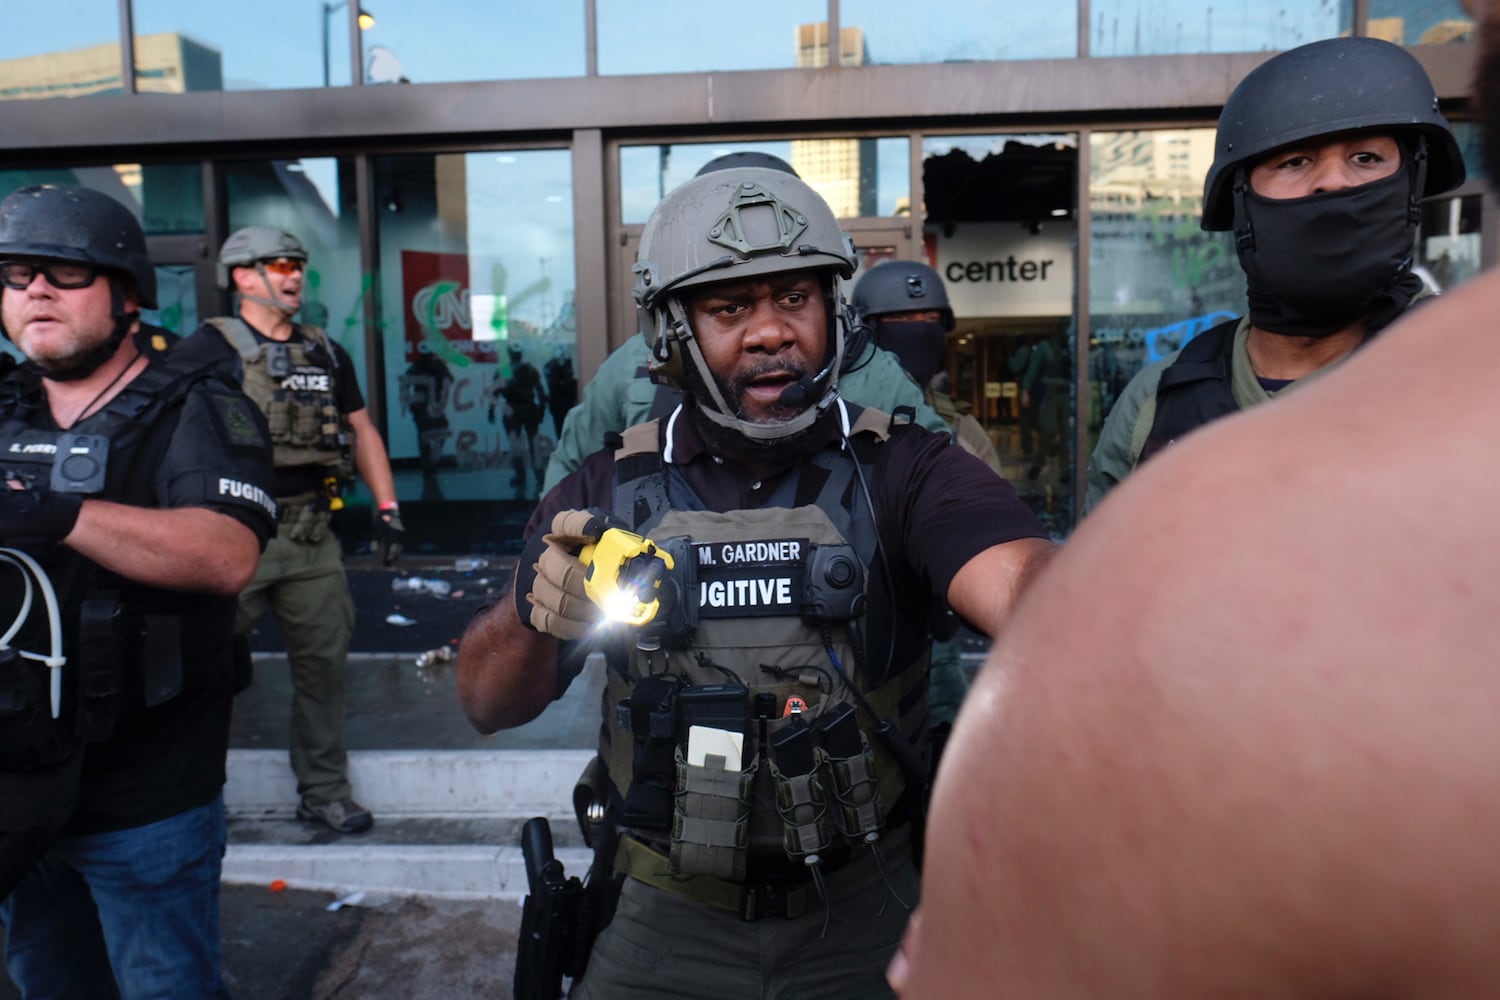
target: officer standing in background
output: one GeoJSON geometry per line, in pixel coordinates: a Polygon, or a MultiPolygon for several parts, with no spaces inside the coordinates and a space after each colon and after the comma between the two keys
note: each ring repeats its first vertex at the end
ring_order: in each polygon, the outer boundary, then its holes
{"type": "Polygon", "coordinates": [[[1230,95],[1220,116],[1213,163],[1205,181],[1202,229],[1233,232],[1248,285],[1248,315],[1211,329],[1134,377],[1111,410],[1090,460],[1086,511],[1137,466],[1195,427],[1259,403],[1345,358],[1427,292],[1412,266],[1423,197],[1454,189],[1466,178],[1461,154],[1422,65],[1401,47],[1375,38],[1347,37],[1315,42],[1277,55],[1247,75],[1230,95]]]}
{"type": "MultiPolygon", "coordinates": [[[[647,371],[652,357],[644,331],[639,331],[606,358],[584,389],[582,398],[568,415],[546,469],[541,491],[547,492],[603,445],[607,438],[637,424],[666,415],[680,398],[677,389],[654,382],[647,371]]],[[[861,340],[849,344],[840,378],[840,392],[846,399],[893,413],[909,409],[915,413],[913,421],[935,432],[946,432],[947,426],[925,401],[919,387],[914,387],[895,357],[861,340]]],[[[719,170],[742,167],[772,169],[797,177],[795,170],[781,158],[756,151],[736,151],[712,159],[696,172],[699,177],[719,170]]]]}
{"type": "Polygon", "coordinates": [[[598,452],[543,499],[529,524],[512,594],[474,619],[459,649],[460,698],[473,724],[484,732],[527,723],[561,693],[589,650],[602,647],[609,664],[600,754],[609,773],[608,809],[622,829],[618,853],[595,860],[626,875],[612,920],[597,940],[572,997],[723,996],[873,997],[887,994],[882,973],[918,892],[911,840],[919,833],[924,799],[928,625],[943,600],[985,634],[995,634],[1053,549],[1043,528],[1010,488],[947,438],[839,399],[839,381],[851,323],[839,289],[855,270],[854,250],[827,205],[809,186],[785,172],[741,167],[704,174],[668,193],[645,226],[636,267],[639,324],[653,346],[656,372],[686,390],[668,417],[629,429],[619,450],[598,452]],[[667,577],[673,611],[645,633],[607,623],[583,591],[580,552],[613,523],[650,536],[675,555],[681,574],[667,577]]]}
{"type": "Polygon", "coordinates": [[[875,345],[893,354],[904,369],[924,391],[925,400],[939,414],[961,447],[1002,475],[1001,463],[989,436],[967,406],[961,407],[951,396],[932,387],[931,380],[944,366],[947,333],[953,331],[955,320],[942,279],[934,269],[920,262],[889,260],[876,265],[857,282],[851,302],[859,321],[873,329],[875,345]]]}
{"type": "Polygon", "coordinates": [[[203,998],[225,996],[220,974],[219,880],[226,835],[222,794],[232,698],[235,595],[251,578],[262,545],[275,530],[266,424],[234,385],[205,372],[190,372],[137,345],[140,307],[155,307],[156,279],[139,223],[122,205],[89,188],[45,185],[19,189],[0,202],[0,314],[5,334],[29,360],[0,376],[0,453],[5,455],[0,502],[0,607],[10,614],[0,669],[0,909],[8,971],[26,996],[203,998]]]}
{"type": "Polygon", "coordinates": [[[239,315],[210,319],[175,350],[183,356],[212,358],[234,373],[246,393],[265,412],[275,452],[274,492],[281,522],[240,602],[237,627],[246,638],[268,604],[284,635],[293,688],[290,759],[299,786],[298,818],[323,823],[341,834],[368,831],[374,817],[352,797],[344,733],[345,674],[354,616],[339,541],[330,528],[331,512],[356,468],[375,500],[375,535],[384,565],[391,565],[400,554],[403,533],[387,451],[367,411],[350,356],[321,329],[292,322],[300,307],[308,254],[295,236],[275,227],[251,226],[233,233],[224,244],[219,257],[219,282],[238,293],[239,315]]]}
{"type": "MultiPolygon", "coordinates": [[[[955,327],[955,320],[942,279],[934,269],[920,262],[887,260],[877,265],[857,281],[851,301],[857,322],[873,331],[874,346],[892,353],[924,392],[925,401],[945,420],[959,446],[1002,476],[1001,462],[986,431],[966,409],[961,410],[953,398],[929,384],[942,369],[945,358],[947,333],[955,327]]],[[[931,669],[930,714],[936,748],[939,752],[969,686],[961,664],[962,640],[948,635],[933,643],[931,669]]]]}

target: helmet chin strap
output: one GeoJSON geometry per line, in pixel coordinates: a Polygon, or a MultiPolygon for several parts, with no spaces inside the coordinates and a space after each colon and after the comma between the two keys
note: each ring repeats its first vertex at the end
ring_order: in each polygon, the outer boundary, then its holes
{"type": "Polygon", "coordinates": [[[709,396],[708,405],[699,406],[699,410],[711,422],[757,442],[771,442],[806,431],[838,397],[837,385],[845,344],[845,324],[842,310],[835,305],[831,309],[831,325],[835,332],[835,352],[832,361],[814,377],[798,381],[813,383],[811,391],[804,390],[810,398],[817,389],[817,383],[826,378],[826,386],[817,401],[787,421],[751,422],[736,416],[720,390],[719,383],[705,361],[679,299],[674,295],[667,298],[666,306],[674,322],[690,334],[681,342],[709,396]]]}
{"type": "Polygon", "coordinates": [[[126,309],[121,284],[116,278],[110,277],[112,313],[114,324],[110,336],[102,343],[81,357],[67,369],[56,370],[40,369],[45,378],[59,382],[79,381],[90,376],[114,356],[127,335],[139,317],[139,311],[126,309]]]}
{"type": "Polygon", "coordinates": [[[240,292],[241,301],[250,301],[280,311],[289,317],[297,312],[297,308],[289,306],[274,289],[271,284],[263,262],[258,261],[255,265],[255,270],[260,277],[269,297],[240,292]]]}

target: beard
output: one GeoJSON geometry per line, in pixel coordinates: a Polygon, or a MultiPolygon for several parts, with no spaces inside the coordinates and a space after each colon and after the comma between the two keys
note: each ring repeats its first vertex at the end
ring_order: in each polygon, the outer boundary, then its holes
{"type": "MultiPolygon", "coordinates": [[[[748,438],[733,429],[714,422],[703,413],[711,398],[697,366],[689,363],[685,373],[689,391],[696,403],[692,410],[695,428],[712,453],[745,465],[762,463],[771,456],[800,453],[800,444],[818,422],[806,429],[772,440],[759,440],[748,438]]],[[[729,415],[750,423],[771,423],[795,417],[806,409],[808,404],[796,405],[777,404],[765,417],[753,418],[746,416],[743,401],[746,388],[756,378],[772,372],[791,372],[797,380],[807,377],[810,373],[805,366],[795,363],[769,361],[738,374],[728,383],[714,375],[715,385],[733,412],[729,415]]]]}

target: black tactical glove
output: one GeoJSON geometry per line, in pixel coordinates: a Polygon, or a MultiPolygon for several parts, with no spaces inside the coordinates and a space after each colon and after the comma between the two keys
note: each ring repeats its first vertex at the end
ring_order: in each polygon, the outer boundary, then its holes
{"type": "Polygon", "coordinates": [[[14,488],[9,484],[20,482],[7,476],[5,482],[0,482],[0,543],[9,544],[22,539],[43,542],[61,541],[73,530],[81,510],[82,498],[75,494],[43,492],[30,487],[14,488]]]}
{"type": "Polygon", "coordinates": [[[518,570],[515,597],[520,620],[530,628],[568,640],[583,639],[601,616],[600,610],[584,591],[585,567],[577,556],[584,546],[595,544],[607,528],[626,526],[607,511],[591,508],[586,510],[571,509],[557,512],[553,519],[550,532],[534,537],[523,554],[518,570]]]}
{"type": "Polygon", "coordinates": [[[392,566],[401,555],[404,537],[404,528],[397,507],[377,509],[375,513],[374,528],[375,539],[380,552],[383,566],[392,566]]]}

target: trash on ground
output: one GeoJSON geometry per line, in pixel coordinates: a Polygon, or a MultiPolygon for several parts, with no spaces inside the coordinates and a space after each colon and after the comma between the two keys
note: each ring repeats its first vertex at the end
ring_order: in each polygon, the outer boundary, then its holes
{"type": "Polygon", "coordinates": [[[365,900],[366,894],[365,890],[355,890],[332,902],[327,907],[327,911],[334,912],[346,906],[357,906],[365,900]]]}
{"type": "Polygon", "coordinates": [[[393,592],[423,592],[442,597],[449,596],[453,586],[447,581],[433,578],[411,577],[397,577],[392,580],[391,588],[393,592]]]}
{"type": "Polygon", "coordinates": [[[415,620],[398,613],[392,613],[386,617],[385,621],[389,624],[404,627],[417,624],[415,620]]]}

